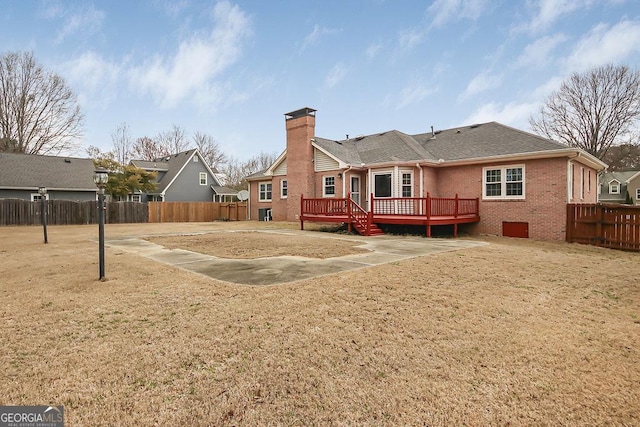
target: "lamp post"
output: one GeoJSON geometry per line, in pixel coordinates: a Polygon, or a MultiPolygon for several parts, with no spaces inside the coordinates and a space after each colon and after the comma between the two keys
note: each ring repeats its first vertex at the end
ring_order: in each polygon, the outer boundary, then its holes
{"type": "Polygon", "coordinates": [[[47,203],[46,199],[47,191],[46,187],[39,187],[38,192],[40,196],[41,208],[41,221],[43,226],[44,240],[45,245],[48,243],[47,224],[47,203]]]}
{"type": "Polygon", "coordinates": [[[104,202],[106,185],[109,178],[107,171],[102,168],[98,168],[94,174],[94,182],[98,188],[98,209],[99,231],[99,266],[100,280],[105,281],[105,267],[104,244],[104,229],[105,219],[104,215],[105,207],[104,202]]]}

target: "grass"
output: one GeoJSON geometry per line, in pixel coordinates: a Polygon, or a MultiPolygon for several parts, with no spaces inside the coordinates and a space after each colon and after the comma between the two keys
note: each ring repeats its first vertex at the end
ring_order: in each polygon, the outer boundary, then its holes
{"type": "MultiPolygon", "coordinates": [[[[50,245],[43,245],[39,227],[0,227],[0,338],[4,347],[0,357],[0,405],[64,404],[68,425],[528,425],[640,425],[640,299],[638,254],[575,245],[487,237],[488,245],[459,252],[450,252],[276,286],[254,287],[227,284],[107,248],[107,282],[97,281],[95,227],[50,227],[50,245]]],[[[107,238],[115,236],[225,230],[266,224],[210,223],[108,226],[107,238]]],[[[286,236],[273,234],[273,246],[287,245],[286,236]]]]}

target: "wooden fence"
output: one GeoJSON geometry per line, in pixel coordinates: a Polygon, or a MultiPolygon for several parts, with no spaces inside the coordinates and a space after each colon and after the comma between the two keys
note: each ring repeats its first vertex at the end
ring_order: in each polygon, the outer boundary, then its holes
{"type": "Polygon", "coordinates": [[[626,250],[640,251],[640,207],[636,206],[593,204],[567,204],[567,217],[566,238],[567,242],[574,242],[588,244],[610,248],[626,250]]]}
{"type": "Polygon", "coordinates": [[[237,202],[222,203],[216,202],[148,202],[149,210],[148,220],[150,223],[173,222],[208,222],[222,220],[240,221],[247,220],[247,203],[237,202]]]}
{"type": "MultiPolygon", "coordinates": [[[[50,200],[46,202],[47,208],[47,223],[51,225],[94,224],[98,223],[97,201],[50,200]]],[[[41,225],[41,201],[32,202],[19,199],[0,199],[0,226],[7,225],[41,225]]],[[[143,223],[148,221],[148,209],[146,204],[134,202],[111,202],[106,204],[105,221],[109,223],[143,223]]]]}

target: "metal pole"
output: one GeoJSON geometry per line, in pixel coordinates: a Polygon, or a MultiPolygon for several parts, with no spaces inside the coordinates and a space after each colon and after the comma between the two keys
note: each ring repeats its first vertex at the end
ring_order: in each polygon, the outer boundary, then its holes
{"type": "Polygon", "coordinates": [[[43,227],[44,239],[44,243],[46,244],[48,243],[47,224],[47,204],[45,194],[41,194],[41,219],[43,227]]]}
{"type": "Polygon", "coordinates": [[[103,281],[105,280],[105,265],[104,242],[104,224],[105,220],[104,215],[104,188],[100,188],[98,198],[99,239],[99,264],[100,280],[103,281]]]}

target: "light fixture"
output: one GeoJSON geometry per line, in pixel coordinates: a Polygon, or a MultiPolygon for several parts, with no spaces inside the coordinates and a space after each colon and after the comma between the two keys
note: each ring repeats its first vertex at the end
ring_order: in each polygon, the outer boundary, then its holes
{"type": "Polygon", "coordinates": [[[38,188],[38,192],[40,196],[41,210],[41,221],[43,226],[44,240],[45,245],[48,243],[47,222],[47,200],[46,202],[47,195],[47,191],[46,187],[42,186],[38,188]]]}
{"type": "Polygon", "coordinates": [[[101,281],[105,281],[105,271],[104,236],[104,228],[105,218],[104,216],[105,206],[104,202],[106,185],[108,181],[109,176],[106,170],[102,168],[95,169],[93,180],[98,188],[98,211],[99,233],[99,272],[101,281]]]}

